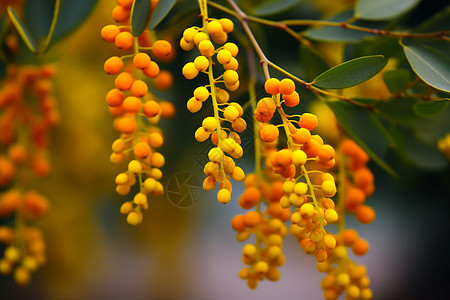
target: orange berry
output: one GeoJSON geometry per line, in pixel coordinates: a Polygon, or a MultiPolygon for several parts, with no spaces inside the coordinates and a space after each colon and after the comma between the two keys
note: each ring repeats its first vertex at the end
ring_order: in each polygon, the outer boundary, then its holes
{"type": "Polygon", "coordinates": [[[249,209],[256,205],[260,199],[261,197],[261,193],[257,188],[253,187],[248,187],[244,192],[239,199],[239,203],[242,208],[245,209],[249,209]]]}
{"type": "Polygon", "coordinates": [[[260,214],[255,211],[248,211],[244,216],[244,223],[245,225],[250,227],[252,226],[256,226],[260,221],[260,214]]]}
{"type": "Polygon", "coordinates": [[[124,65],[122,60],[117,56],[114,56],[105,61],[104,65],[104,69],[106,73],[111,74],[109,75],[117,74],[122,70],[123,66],[124,65]]]}
{"type": "Polygon", "coordinates": [[[134,0],[116,0],[118,4],[119,5],[127,9],[131,9],[133,4],[134,0]]]}
{"type": "Polygon", "coordinates": [[[244,216],[242,215],[237,215],[232,219],[231,224],[232,228],[237,231],[241,231],[245,229],[244,216]]]}
{"type": "Polygon", "coordinates": [[[151,59],[149,55],[145,53],[137,53],[133,58],[133,63],[135,67],[142,70],[146,69],[149,65],[151,61],[151,59]]]}
{"type": "Polygon", "coordinates": [[[126,50],[130,49],[133,45],[134,41],[134,38],[130,32],[125,31],[118,34],[115,39],[115,44],[118,48],[122,50],[126,50]]]}
{"type": "Polygon", "coordinates": [[[139,112],[142,104],[139,98],[131,96],[127,97],[126,97],[122,105],[123,108],[126,112],[135,114],[139,112]]]}
{"type": "Polygon", "coordinates": [[[38,217],[42,216],[46,214],[49,208],[49,204],[46,198],[39,194],[39,193],[32,191],[25,193],[23,200],[23,209],[26,215],[32,217],[38,217]]]}
{"type": "Polygon", "coordinates": [[[175,115],[176,109],[174,105],[170,102],[166,101],[162,101],[158,104],[160,104],[161,110],[161,117],[164,118],[171,118],[175,115]]]}
{"type": "Polygon", "coordinates": [[[271,78],[266,81],[264,86],[266,92],[272,95],[277,95],[280,91],[280,82],[278,79],[274,78],[271,78]]]}
{"type": "Polygon", "coordinates": [[[114,107],[120,106],[123,102],[125,97],[123,93],[118,89],[112,89],[107,93],[106,98],[107,103],[111,106],[114,107]]]}
{"type": "Polygon", "coordinates": [[[279,84],[279,90],[281,94],[286,95],[291,95],[295,90],[295,84],[291,79],[286,78],[282,80],[281,80],[279,84]]]}
{"type": "Polygon", "coordinates": [[[352,229],[346,229],[342,234],[342,239],[343,243],[347,245],[351,245],[358,239],[358,235],[356,231],[352,229]]]}
{"type": "Polygon", "coordinates": [[[353,210],[364,203],[366,197],[364,193],[361,189],[353,187],[347,187],[345,192],[344,205],[346,209],[351,211],[353,210]]]}
{"type": "Polygon", "coordinates": [[[319,159],[323,161],[328,161],[332,160],[335,156],[335,151],[333,147],[329,145],[323,145],[319,148],[318,155],[319,159]]]}
{"type": "Polygon", "coordinates": [[[134,79],[130,73],[128,72],[122,72],[116,77],[115,81],[115,85],[118,89],[123,91],[128,90],[130,89],[134,81],[134,79]]]}
{"type": "Polygon", "coordinates": [[[131,90],[132,94],[136,97],[142,97],[146,95],[148,91],[148,87],[146,83],[144,81],[140,80],[136,80],[132,83],[131,88],[131,90]]]}
{"type": "Polygon", "coordinates": [[[42,177],[47,176],[50,172],[50,164],[48,160],[48,159],[41,155],[37,155],[39,156],[35,156],[32,161],[32,169],[35,174],[40,177],[42,177]]]}
{"type": "Polygon", "coordinates": [[[279,131],[277,127],[275,125],[269,124],[270,125],[263,126],[260,131],[260,136],[263,141],[269,143],[273,142],[277,139],[279,135],[279,131]]]}
{"type": "Polygon", "coordinates": [[[363,168],[354,172],[353,178],[356,185],[361,188],[367,186],[371,184],[373,184],[374,178],[374,177],[371,171],[367,168],[363,168]]]}
{"type": "Polygon", "coordinates": [[[369,244],[363,239],[358,238],[352,245],[352,250],[355,255],[363,255],[367,253],[369,249],[369,244]]]}
{"type": "Polygon", "coordinates": [[[150,78],[154,78],[155,77],[159,74],[160,70],[160,69],[157,63],[153,61],[151,61],[147,67],[143,70],[144,75],[150,78]]]}
{"type": "Polygon", "coordinates": [[[123,118],[116,119],[115,124],[116,129],[120,132],[122,133],[129,134],[133,133],[136,129],[136,121],[134,117],[121,117],[123,118]]]}
{"type": "Polygon", "coordinates": [[[103,27],[101,31],[101,37],[107,42],[114,42],[114,41],[116,37],[120,32],[120,29],[115,25],[108,25],[104,27],[103,27]]]}
{"type": "Polygon", "coordinates": [[[168,56],[171,53],[172,49],[171,45],[168,41],[164,40],[158,40],[154,42],[152,46],[152,51],[155,56],[159,58],[163,58],[168,56]]]}
{"type": "Polygon", "coordinates": [[[283,167],[286,167],[292,164],[292,151],[291,151],[288,149],[283,149],[279,151],[278,151],[276,156],[276,160],[279,165],[283,167]]]}
{"type": "Polygon", "coordinates": [[[298,123],[300,127],[308,129],[310,131],[311,131],[316,128],[317,124],[318,126],[318,121],[317,117],[313,114],[309,113],[303,113],[305,114],[301,115],[300,119],[298,122],[298,123]]]}
{"type": "Polygon", "coordinates": [[[368,224],[372,222],[375,218],[375,212],[372,207],[365,205],[361,205],[356,208],[355,213],[357,220],[363,224],[368,224]]]}
{"type": "Polygon", "coordinates": [[[299,144],[305,144],[309,142],[311,138],[311,134],[310,131],[304,128],[299,128],[295,133],[292,138],[293,138],[294,143],[299,144]]]}
{"type": "Polygon", "coordinates": [[[151,153],[151,149],[149,145],[147,143],[143,142],[138,142],[140,143],[136,143],[134,147],[134,153],[136,157],[143,159],[147,158],[151,153]]]}
{"type": "Polygon", "coordinates": [[[318,153],[321,146],[320,145],[315,139],[310,139],[309,142],[305,143],[302,148],[302,150],[306,153],[309,158],[316,157],[318,153]]]}
{"type": "Polygon", "coordinates": [[[295,91],[291,94],[287,95],[283,95],[282,98],[282,99],[286,100],[284,102],[284,104],[289,107],[294,107],[298,105],[300,101],[299,94],[295,91]]]}
{"type": "Polygon", "coordinates": [[[112,11],[112,16],[115,21],[121,23],[126,22],[130,17],[131,10],[129,9],[127,9],[119,5],[117,6],[115,6],[112,11]]]}
{"type": "Polygon", "coordinates": [[[143,110],[144,115],[148,118],[152,118],[159,114],[161,110],[161,109],[160,105],[155,101],[154,100],[150,100],[144,103],[143,110]]]}
{"type": "Polygon", "coordinates": [[[154,78],[154,84],[157,89],[161,91],[166,91],[172,87],[173,83],[173,78],[172,74],[168,71],[167,70],[163,70],[159,72],[159,75],[154,78]]]}
{"type": "Polygon", "coordinates": [[[149,134],[149,140],[150,146],[154,148],[158,148],[162,146],[164,142],[164,140],[161,134],[157,132],[156,132],[149,134]]]}

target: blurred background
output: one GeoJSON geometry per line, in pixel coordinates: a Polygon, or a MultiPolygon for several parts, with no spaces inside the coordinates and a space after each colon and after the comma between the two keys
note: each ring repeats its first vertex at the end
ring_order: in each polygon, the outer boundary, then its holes
{"type": "MultiPolygon", "coordinates": [[[[111,164],[109,158],[111,144],[116,136],[104,97],[115,79],[103,72],[103,62],[109,57],[119,53],[113,46],[104,42],[99,34],[102,27],[112,23],[111,13],[116,1],[101,0],[81,27],[66,39],[52,48],[49,55],[59,58],[54,61],[57,71],[55,78],[56,94],[63,121],[52,136],[51,148],[53,168],[51,175],[35,185],[51,199],[51,212],[39,224],[43,229],[48,249],[48,263],[36,273],[28,287],[17,287],[10,276],[0,276],[0,299],[149,299],[188,300],[229,299],[323,299],[320,282],[324,275],[317,272],[314,258],[305,255],[296,241],[288,235],[283,248],[288,262],[281,269],[280,282],[261,282],[256,290],[250,290],[237,274],[242,267],[241,250],[244,244],[236,241],[230,222],[233,216],[243,211],[236,201],[243,188],[242,183],[233,183],[233,200],[225,206],[216,201],[215,192],[197,191],[194,206],[186,208],[175,207],[167,195],[151,198],[142,226],[134,227],[128,225],[118,209],[125,199],[115,194],[114,176],[125,167],[111,164]]],[[[367,201],[376,210],[377,218],[371,225],[361,225],[350,216],[347,223],[369,242],[371,247],[367,256],[353,258],[367,267],[375,299],[445,299],[450,292],[449,259],[450,174],[448,165],[437,170],[427,170],[402,161],[393,153],[388,153],[387,160],[399,174],[399,178],[393,178],[374,164],[369,164],[375,175],[376,191],[367,201]]],[[[171,40],[177,53],[174,61],[160,65],[173,73],[176,88],[157,95],[174,103],[177,109],[176,117],[160,122],[167,141],[160,151],[167,157],[162,182],[166,189],[175,176],[192,175],[193,184],[203,182],[204,144],[197,143],[193,136],[202,119],[211,113],[210,107],[194,115],[184,107],[192,91],[202,80],[187,81],[181,74],[181,66],[193,56],[182,52],[177,43],[183,29],[196,23],[196,10],[188,16],[176,19],[178,25],[171,27],[168,22],[162,24],[159,37],[171,40]]],[[[296,48],[296,42],[283,37],[276,44],[263,45],[270,56],[281,60],[278,50],[296,48]]],[[[333,13],[353,1],[321,1],[318,6],[307,13],[333,13]]],[[[247,172],[252,172],[253,141],[248,129],[244,157],[236,162],[247,172]]],[[[237,102],[247,102],[245,91],[237,91],[237,102]]],[[[301,103],[300,112],[308,111],[308,96],[301,103]]],[[[436,1],[435,5],[446,6],[445,1],[436,1]]],[[[246,63],[243,55],[240,61],[243,69],[246,63]]],[[[373,84],[382,84],[374,78],[373,84]]],[[[331,49],[335,45],[323,44],[331,49]]],[[[443,114],[450,117],[448,109],[443,114]]]]}

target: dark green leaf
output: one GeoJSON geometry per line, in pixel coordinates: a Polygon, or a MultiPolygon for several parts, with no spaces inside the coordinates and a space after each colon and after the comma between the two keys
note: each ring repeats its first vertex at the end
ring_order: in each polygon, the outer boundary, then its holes
{"type": "Polygon", "coordinates": [[[450,6],[447,6],[444,10],[440,11],[431,17],[426,20],[414,29],[414,32],[439,32],[443,30],[450,30],[450,6]]]}
{"type": "Polygon", "coordinates": [[[419,99],[411,98],[393,98],[386,102],[379,102],[375,105],[375,109],[379,112],[381,116],[392,121],[396,123],[410,123],[421,119],[414,113],[413,109],[413,105],[420,101],[419,99]]]}
{"type": "MultiPolygon", "coordinates": [[[[80,0],[76,1],[62,0],[57,22],[55,28],[52,38],[51,44],[54,44],[74,31],[78,27],[79,27],[92,11],[99,0],[80,0]]],[[[31,1],[26,1],[24,9],[24,19],[33,35],[39,41],[45,40],[49,32],[53,16],[55,5],[55,0],[33,0],[31,1]]]]}
{"type": "Polygon", "coordinates": [[[448,105],[449,104],[449,100],[434,100],[436,101],[419,102],[414,104],[413,109],[415,113],[419,116],[424,117],[429,117],[437,114],[444,110],[448,105]]]}
{"type": "Polygon", "coordinates": [[[312,83],[317,86],[323,88],[339,89],[351,87],[357,85],[370,79],[383,69],[387,62],[387,60],[381,55],[377,55],[373,56],[367,56],[354,59],[334,67],[317,76],[312,83]]]}
{"type": "Polygon", "coordinates": [[[145,29],[148,23],[150,16],[151,4],[151,0],[135,0],[132,7],[131,14],[131,32],[133,36],[137,37],[141,35],[145,29]]]}
{"type": "Polygon", "coordinates": [[[389,20],[400,16],[406,13],[415,7],[421,0],[394,0],[396,1],[388,0],[359,0],[356,6],[355,11],[355,17],[359,19],[370,20],[374,21],[379,20],[389,20]]]}
{"type": "Polygon", "coordinates": [[[175,4],[176,0],[164,0],[159,1],[154,10],[150,19],[149,30],[151,30],[157,26],[171,10],[175,4]]]}
{"type": "Polygon", "coordinates": [[[36,42],[34,38],[31,34],[29,30],[16,14],[14,10],[10,7],[8,7],[8,14],[10,19],[24,42],[31,52],[36,53],[37,53],[38,49],[37,43],[36,42]]]}
{"type": "Polygon", "coordinates": [[[441,52],[435,49],[415,42],[409,41],[408,43],[403,45],[404,51],[408,61],[416,74],[429,85],[437,89],[450,92],[450,61],[448,57],[441,52]]]}
{"type": "Polygon", "coordinates": [[[333,102],[326,102],[335,114],[339,124],[348,136],[352,139],[378,164],[390,174],[395,175],[395,171],[382,160],[379,156],[383,156],[390,145],[394,144],[394,141],[385,128],[383,127],[374,114],[363,108],[343,101],[337,101],[333,102]]]}
{"type": "Polygon", "coordinates": [[[304,0],[271,0],[255,7],[254,8],[251,14],[257,16],[266,16],[275,15],[275,14],[284,12],[292,8],[304,0]]]}
{"type": "Polygon", "coordinates": [[[317,53],[313,47],[309,47],[301,44],[300,54],[301,60],[301,64],[305,72],[305,79],[309,81],[313,80],[316,77],[321,73],[327,70],[329,67],[323,58],[317,53]]]}
{"type": "Polygon", "coordinates": [[[387,71],[383,73],[383,79],[387,87],[391,93],[396,93],[400,92],[405,91],[410,80],[410,73],[408,70],[404,69],[397,69],[395,70],[387,71]]]}

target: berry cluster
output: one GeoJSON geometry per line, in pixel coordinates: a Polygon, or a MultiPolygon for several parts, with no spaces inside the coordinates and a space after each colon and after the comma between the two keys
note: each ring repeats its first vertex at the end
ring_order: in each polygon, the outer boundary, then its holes
{"type": "Polygon", "coordinates": [[[31,273],[46,262],[45,245],[40,230],[27,224],[45,215],[49,209],[49,202],[46,197],[31,187],[35,179],[47,176],[51,168],[47,156],[48,141],[51,129],[58,123],[60,118],[53,95],[53,83],[51,79],[55,71],[51,66],[31,67],[8,65],[7,78],[2,85],[0,92],[0,187],[5,189],[0,195],[0,218],[13,218],[13,226],[0,226],[0,242],[7,245],[0,263],[0,273],[8,274],[14,271],[14,278],[18,285],[24,285],[29,282],[31,273]]]}
{"type": "MultiPolygon", "coordinates": [[[[239,205],[244,209],[251,210],[242,215],[236,215],[232,220],[231,225],[233,229],[237,231],[236,237],[238,241],[246,241],[252,233],[256,236],[255,244],[246,244],[243,248],[243,262],[248,265],[239,272],[239,277],[247,281],[248,286],[253,289],[257,287],[258,282],[265,278],[272,281],[276,281],[281,277],[278,268],[285,263],[285,258],[282,252],[283,240],[289,231],[284,223],[290,219],[290,213],[289,209],[283,209],[280,205],[280,200],[284,193],[282,187],[283,183],[281,177],[265,170],[260,174],[256,173],[248,174],[244,181],[245,191],[239,198],[239,205]],[[263,205],[267,208],[263,211],[263,205]]],[[[275,145],[271,144],[261,146],[263,157],[275,145]]]]}
{"type": "MultiPolygon", "coordinates": [[[[148,195],[161,195],[164,191],[163,186],[159,181],[162,176],[161,168],[165,163],[164,155],[154,150],[163,146],[164,140],[162,132],[157,126],[161,118],[171,118],[175,112],[175,107],[170,102],[158,100],[149,90],[148,81],[153,78],[153,85],[160,90],[167,90],[173,84],[173,77],[166,71],[160,71],[159,65],[143,50],[151,50],[155,57],[161,59],[169,57],[172,52],[171,44],[167,41],[161,40],[152,41],[147,28],[138,38],[131,35],[130,16],[133,0],[117,0],[118,5],[112,10],[112,16],[119,25],[107,25],[101,31],[102,38],[108,42],[113,42],[119,50],[133,50],[133,53],[121,57],[113,56],[105,62],[104,69],[108,74],[117,75],[114,88],[107,93],[106,98],[111,114],[115,117],[114,128],[122,134],[112,145],[113,152],[110,159],[113,163],[122,163],[128,153],[132,156],[126,171],[117,175],[115,179],[117,193],[124,196],[130,193],[131,187],[138,183],[139,191],[134,197],[132,201],[124,202],[120,209],[121,213],[127,215],[127,222],[133,226],[142,223],[143,218],[141,210],[148,208],[148,195]],[[132,60],[125,65],[124,60],[132,60]]],[[[152,5],[157,4],[153,0],[152,5]]]]}
{"type": "Polygon", "coordinates": [[[352,140],[347,139],[342,142],[341,148],[344,156],[348,160],[345,162],[351,176],[347,181],[345,185],[345,191],[344,206],[348,212],[354,214],[358,221],[364,224],[369,224],[375,219],[375,211],[368,205],[364,204],[367,197],[368,197],[374,192],[374,177],[371,171],[365,166],[369,160],[369,156],[352,140]]]}
{"type": "Polygon", "coordinates": [[[337,193],[333,175],[319,171],[319,167],[324,168],[330,168],[334,166],[334,149],[329,145],[324,144],[322,138],[318,135],[311,135],[311,131],[315,129],[318,123],[317,117],[309,112],[299,116],[299,121],[294,121],[295,116],[286,116],[282,108],[282,104],[292,108],[299,103],[299,96],[295,89],[295,83],[289,79],[279,80],[275,78],[269,78],[265,83],[265,91],[273,96],[260,99],[255,112],[255,118],[264,124],[260,131],[260,136],[263,141],[269,143],[275,142],[279,135],[278,127],[283,126],[288,138],[288,148],[273,151],[270,156],[270,163],[269,167],[271,171],[282,176],[285,180],[282,186],[284,194],[280,201],[281,207],[286,208],[294,207],[295,209],[291,216],[291,223],[290,232],[297,237],[305,252],[316,256],[317,261],[326,261],[331,254],[336,244],[335,237],[325,231],[324,226],[328,223],[335,223],[339,220],[332,198],[337,193]],[[279,125],[268,124],[277,109],[284,123],[279,125]]]}
{"type": "Polygon", "coordinates": [[[210,138],[215,146],[208,153],[209,162],[205,165],[204,172],[207,177],[204,181],[203,186],[205,190],[211,190],[215,188],[217,182],[221,185],[217,195],[217,200],[224,204],[230,202],[232,189],[229,178],[239,181],[243,180],[245,175],[242,169],[236,166],[233,158],[239,158],[244,154],[241,145],[241,140],[238,134],[246,129],[247,125],[243,117],[243,108],[237,102],[229,102],[230,98],[229,93],[225,90],[234,91],[239,87],[239,77],[237,72],[238,64],[236,57],[239,50],[235,43],[227,42],[228,33],[232,32],[234,26],[232,21],[226,18],[218,20],[208,18],[206,5],[200,9],[203,22],[203,28],[193,27],[187,28],[184,32],[180,42],[181,48],[188,51],[196,47],[200,53],[193,62],[189,62],[183,67],[182,72],[187,79],[194,79],[200,72],[208,75],[209,85],[197,87],[194,91],[193,96],[187,102],[187,109],[193,113],[198,112],[202,107],[204,102],[210,98],[214,109],[214,116],[206,117],[195,133],[196,141],[203,142],[210,138]],[[214,77],[215,64],[214,59],[223,67],[222,75],[214,77]],[[225,89],[218,87],[219,83],[224,84],[225,89]],[[228,128],[224,124],[230,124],[232,129],[228,128]],[[213,42],[222,46],[215,47],[213,42]]]}

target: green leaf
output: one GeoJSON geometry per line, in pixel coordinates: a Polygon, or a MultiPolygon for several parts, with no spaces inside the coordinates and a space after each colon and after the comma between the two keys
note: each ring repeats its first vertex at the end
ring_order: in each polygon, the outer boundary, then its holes
{"type": "Polygon", "coordinates": [[[150,18],[151,4],[151,0],[135,0],[132,7],[131,14],[131,32],[133,36],[137,37],[141,35],[145,29],[147,25],[150,18]]]}
{"type": "Polygon", "coordinates": [[[396,176],[395,172],[380,156],[384,155],[387,149],[394,144],[394,141],[386,129],[382,125],[373,113],[361,107],[342,101],[336,101],[334,102],[327,102],[327,103],[334,113],[340,125],[347,135],[357,143],[373,160],[390,174],[396,176]]]}
{"type": "Polygon", "coordinates": [[[383,55],[375,55],[373,56],[367,56],[354,59],[334,67],[321,74],[313,80],[312,84],[322,88],[339,89],[351,87],[357,85],[370,79],[383,69],[387,62],[383,55]]]}
{"type": "Polygon", "coordinates": [[[382,20],[390,20],[394,18],[398,17],[406,13],[414,8],[421,0],[394,0],[396,1],[388,0],[360,0],[357,4],[355,10],[355,17],[359,19],[369,20],[373,21],[382,20]]]}
{"type": "Polygon", "coordinates": [[[383,73],[383,79],[387,87],[391,93],[396,93],[401,92],[406,90],[409,82],[410,80],[410,73],[408,70],[404,69],[397,69],[395,70],[387,71],[383,73]]]}
{"type": "Polygon", "coordinates": [[[403,44],[404,51],[408,61],[414,71],[421,79],[434,88],[448,92],[450,92],[450,61],[448,57],[441,52],[433,48],[414,42],[408,42],[408,44],[403,44]]]}
{"type": "Polygon", "coordinates": [[[363,104],[372,104],[380,102],[378,101],[380,100],[369,98],[351,98],[352,101],[357,102],[363,104]]]}
{"type": "Polygon", "coordinates": [[[273,0],[264,3],[261,5],[259,5],[253,9],[251,14],[262,17],[262,16],[266,16],[275,15],[275,14],[284,12],[292,8],[304,0],[282,0],[284,1],[277,0],[273,0]]]}
{"type": "Polygon", "coordinates": [[[415,113],[419,116],[424,117],[429,117],[437,114],[444,110],[448,105],[449,104],[449,100],[447,99],[445,100],[440,100],[421,102],[416,103],[413,105],[413,109],[415,113]]]}
{"type": "Polygon", "coordinates": [[[37,53],[38,49],[37,43],[31,34],[29,30],[16,14],[14,10],[10,7],[8,7],[8,14],[14,26],[30,51],[34,53],[37,53]]]}
{"type": "Polygon", "coordinates": [[[379,112],[381,116],[392,121],[396,123],[409,123],[422,119],[416,115],[413,110],[413,106],[421,100],[414,98],[393,98],[386,102],[379,101],[375,106],[375,109],[379,112]]]}
{"type": "Polygon", "coordinates": [[[151,17],[149,26],[149,30],[151,30],[157,26],[165,17],[168,14],[175,4],[176,0],[160,0],[156,6],[153,12],[151,17]]]}
{"type": "MultiPolygon", "coordinates": [[[[53,45],[71,33],[82,24],[82,23],[93,10],[98,1],[99,0],[78,0],[76,1],[62,0],[57,21],[50,45],[53,45]]],[[[38,42],[45,40],[48,34],[53,17],[55,2],[54,0],[33,0],[31,1],[26,1],[24,8],[24,20],[29,26],[31,32],[38,42]]]]}

